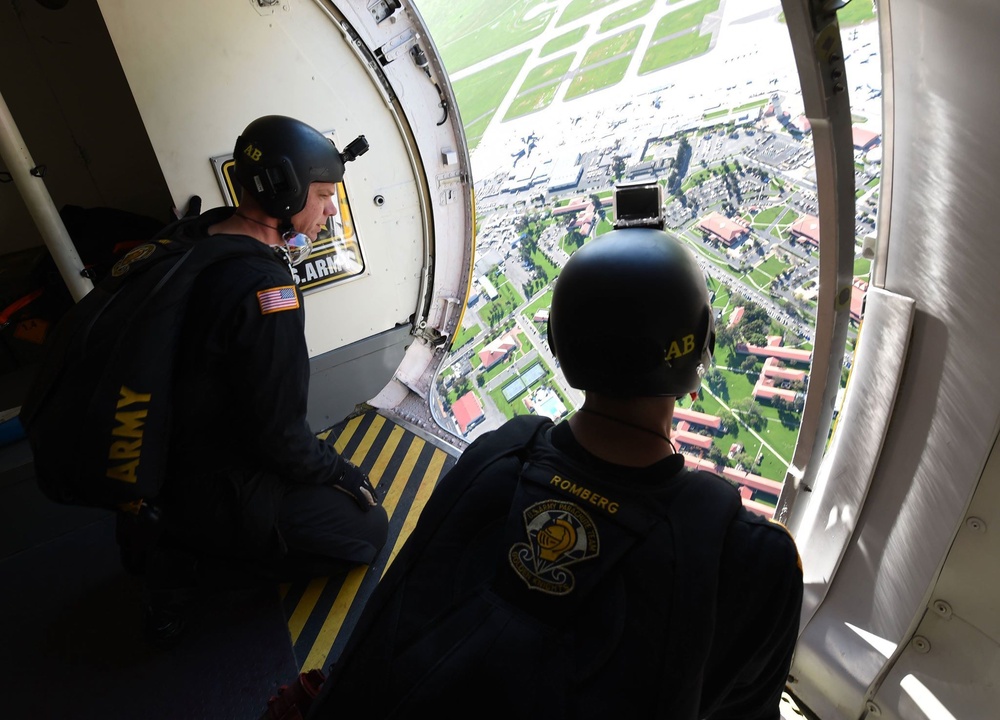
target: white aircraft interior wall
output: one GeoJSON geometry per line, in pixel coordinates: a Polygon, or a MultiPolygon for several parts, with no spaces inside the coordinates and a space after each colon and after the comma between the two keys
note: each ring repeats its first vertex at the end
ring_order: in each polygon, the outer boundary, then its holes
{"type": "Polygon", "coordinates": [[[230,153],[237,135],[254,117],[271,113],[294,116],[322,130],[335,132],[340,148],[363,133],[370,143],[370,151],[348,166],[345,181],[367,268],[362,277],[307,294],[307,336],[312,357],[403,323],[414,313],[424,259],[424,224],[414,171],[393,115],[359,59],[327,15],[310,0],[291,0],[264,11],[251,2],[183,0],[167,3],[101,0],[101,8],[176,204],[183,206],[194,193],[202,197],[205,209],[224,202],[209,158],[230,153]],[[388,200],[378,208],[371,200],[380,193],[388,200]]]}
{"type": "MultiPolygon", "coordinates": [[[[801,697],[819,717],[856,717],[866,712],[884,717],[981,717],[986,707],[995,707],[1000,634],[994,615],[1000,599],[1000,580],[987,536],[1000,526],[997,505],[984,500],[995,495],[1000,472],[984,472],[1000,424],[1000,388],[996,370],[1000,349],[997,319],[1000,315],[1000,249],[989,229],[999,189],[1000,147],[983,121],[1000,113],[995,76],[1000,60],[996,34],[1000,24],[1000,5],[972,0],[943,1],[893,0],[879,3],[885,76],[886,128],[891,193],[883,193],[878,224],[885,290],[915,300],[913,327],[898,395],[873,481],[853,535],[822,605],[803,628],[793,672],[799,671],[801,697]],[[936,702],[951,715],[930,712],[936,702]]],[[[866,361],[880,363],[877,351],[866,361]]]]}

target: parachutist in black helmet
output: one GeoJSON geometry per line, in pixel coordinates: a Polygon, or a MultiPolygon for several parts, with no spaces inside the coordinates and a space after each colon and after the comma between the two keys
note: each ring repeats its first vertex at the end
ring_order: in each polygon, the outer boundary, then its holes
{"type": "Polygon", "coordinates": [[[298,264],[306,258],[317,235],[326,227],[327,219],[337,213],[337,184],[343,180],[345,163],[366,152],[369,146],[363,135],[350,143],[343,154],[339,151],[333,141],[307,124],[290,117],[269,114],[250,123],[236,141],[234,152],[234,176],[244,192],[237,216],[276,231],[278,241],[267,243],[285,248],[291,264],[298,264]],[[278,221],[276,227],[256,215],[254,211],[278,221]]]}
{"type": "Polygon", "coordinates": [[[698,391],[702,377],[711,363],[715,340],[714,321],[704,275],[689,250],[662,230],[637,228],[613,231],[579,249],[570,259],[559,276],[554,290],[549,322],[549,342],[570,386],[613,396],[682,396],[698,391]]]}

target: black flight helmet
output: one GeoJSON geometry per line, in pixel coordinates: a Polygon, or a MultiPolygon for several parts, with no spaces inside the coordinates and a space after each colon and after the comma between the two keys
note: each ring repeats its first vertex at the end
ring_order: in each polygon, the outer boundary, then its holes
{"type": "Polygon", "coordinates": [[[714,320],[704,275],[690,251],[664,231],[646,228],[616,229],[582,247],[572,255],[555,282],[548,324],[548,341],[569,384],[574,388],[619,397],[662,396],[682,396],[699,390],[703,375],[711,365],[715,341],[714,320]]]}
{"type": "Polygon", "coordinates": [[[337,183],[343,180],[345,163],[364,153],[369,147],[363,135],[349,144],[345,153],[341,153],[332,141],[314,128],[296,119],[277,115],[269,115],[257,119],[250,123],[236,141],[234,152],[234,176],[245,191],[251,195],[265,212],[285,224],[305,206],[310,184],[314,182],[328,182],[337,183]]]}

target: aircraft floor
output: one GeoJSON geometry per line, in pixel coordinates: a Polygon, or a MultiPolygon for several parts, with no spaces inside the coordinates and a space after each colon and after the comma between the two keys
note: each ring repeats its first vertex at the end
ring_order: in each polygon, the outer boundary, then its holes
{"type": "Polygon", "coordinates": [[[435,484],[456,461],[454,456],[381,415],[370,411],[322,433],[346,457],[367,472],[379,491],[389,516],[389,537],[386,545],[371,566],[357,569],[341,576],[317,578],[310,581],[281,586],[282,598],[297,662],[301,670],[325,669],[338,657],[368,597],[412,529],[435,484]]]}
{"type": "MultiPolygon", "coordinates": [[[[279,685],[292,681],[300,670],[327,667],[338,655],[367,598],[413,526],[436,481],[456,462],[454,456],[371,410],[322,433],[351,460],[367,471],[382,493],[390,518],[389,542],[372,565],[341,576],[271,587],[239,596],[227,595],[205,598],[197,608],[195,624],[172,649],[151,648],[142,638],[141,582],[122,570],[114,537],[114,517],[95,511],[94,519],[0,558],[0,668],[4,693],[0,703],[0,717],[68,720],[164,719],[187,718],[257,720],[279,685]]],[[[42,499],[31,474],[18,471],[1,477],[5,499],[26,508],[22,496],[33,493],[44,509],[71,510],[42,499]]],[[[7,527],[20,538],[31,535],[30,518],[7,517],[7,527]]]]}

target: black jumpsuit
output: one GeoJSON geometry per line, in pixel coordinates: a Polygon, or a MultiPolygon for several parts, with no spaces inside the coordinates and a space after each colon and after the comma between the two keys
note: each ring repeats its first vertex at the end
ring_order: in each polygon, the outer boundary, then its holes
{"type": "MultiPolygon", "coordinates": [[[[332,446],[317,438],[306,419],[310,366],[304,331],[305,315],[302,299],[281,252],[246,236],[246,255],[213,264],[198,277],[189,300],[178,350],[170,472],[162,497],[171,529],[203,551],[257,562],[283,576],[287,567],[320,574],[351,565],[370,563],[387,538],[387,516],[381,505],[363,512],[352,496],[333,487],[331,482],[342,474],[344,461],[332,446]]],[[[176,228],[171,236],[212,243],[206,229],[233,212],[224,208],[208,212],[176,228]]]]}
{"type": "Polygon", "coordinates": [[[684,471],[682,457],[676,454],[646,468],[627,468],[606,463],[579,446],[565,422],[539,434],[525,465],[513,453],[497,457],[521,418],[476,440],[437,487],[411,536],[371,597],[347,645],[307,717],[314,720],[363,714],[367,718],[438,717],[636,718],[778,720],[780,700],[797,635],[802,594],[802,575],[793,541],[784,529],[744,510],[735,489],[714,474],[684,471]]]}

